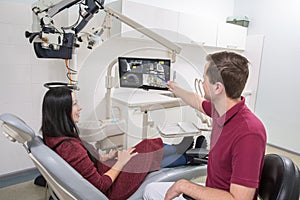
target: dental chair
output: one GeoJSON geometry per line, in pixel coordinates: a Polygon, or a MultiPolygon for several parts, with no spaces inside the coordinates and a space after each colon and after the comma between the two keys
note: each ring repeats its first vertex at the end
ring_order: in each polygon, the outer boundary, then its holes
{"type": "MultiPolygon", "coordinates": [[[[102,200],[108,199],[104,194],[85,179],[64,160],[57,154],[47,146],[44,144],[42,139],[34,133],[34,132],[24,121],[12,114],[2,114],[0,117],[0,123],[2,123],[3,133],[7,138],[14,142],[16,141],[22,144],[28,153],[29,156],[37,168],[46,180],[48,185],[49,192],[54,199],[69,200],[80,200],[82,199],[87,200],[104,199],[102,200]]],[[[179,179],[191,179],[206,175],[206,165],[188,166],[189,165],[172,168],[166,168],[150,173],[139,188],[129,199],[133,200],[142,199],[143,192],[146,185],[151,182],[164,181],[175,181],[179,179]]]]}

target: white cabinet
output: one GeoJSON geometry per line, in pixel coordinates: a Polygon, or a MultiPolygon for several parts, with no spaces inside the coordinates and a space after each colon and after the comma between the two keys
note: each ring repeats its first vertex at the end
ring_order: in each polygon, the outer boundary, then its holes
{"type": "MultiPolygon", "coordinates": [[[[127,1],[122,1],[122,14],[134,20],[139,23],[143,26],[154,31],[155,32],[163,36],[172,41],[176,42],[177,38],[178,18],[179,14],[178,12],[147,5],[129,1],[125,0],[127,1]]],[[[142,38],[149,39],[145,35],[133,29],[126,24],[122,23],[122,36],[125,37],[142,38]]]]}
{"type": "MultiPolygon", "coordinates": [[[[206,16],[197,16],[162,8],[139,3],[128,0],[121,1],[122,7],[122,13],[145,27],[152,30],[157,33],[170,40],[170,41],[188,44],[196,44],[206,46],[240,50],[244,50],[246,45],[247,32],[247,28],[237,25],[226,23],[218,23],[217,18],[206,16]]],[[[121,33],[122,37],[149,39],[148,37],[130,27],[124,23],[121,23],[121,33]]]]}
{"type": "Polygon", "coordinates": [[[217,47],[233,49],[242,50],[244,50],[246,45],[247,31],[247,29],[248,28],[237,25],[226,23],[219,23],[218,27],[217,42],[217,47]]]}
{"type": "Polygon", "coordinates": [[[178,42],[183,43],[194,43],[205,46],[210,46],[214,47],[216,46],[217,34],[217,20],[212,18],[209,18],[201,16],[189,15],[184,13],[180,13],[179,15],[178,32],[179,33],[178,38],[178,42]]]}

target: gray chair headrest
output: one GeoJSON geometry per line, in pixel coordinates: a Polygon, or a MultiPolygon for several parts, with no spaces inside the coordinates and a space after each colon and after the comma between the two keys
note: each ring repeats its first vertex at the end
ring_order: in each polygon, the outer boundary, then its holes
{"type": "Polygon", "coordinates": [[[22,120],[13,114],[6,113],[0,115],[0,121],[2,121],[2,123],[1,125],[3,129],[3,134],[9,139],[14,142],[17,141],[20,143],[24,144],[26,142],[33,140],[33,139],[35,136],[35,134],[33,130],[22,120]]]}

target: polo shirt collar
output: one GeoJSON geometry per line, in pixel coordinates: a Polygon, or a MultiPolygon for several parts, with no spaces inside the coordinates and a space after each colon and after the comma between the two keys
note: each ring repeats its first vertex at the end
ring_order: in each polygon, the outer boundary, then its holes
{"type": "Polygon", "coordinates": [[[241,101],[239,102],[226,112],[225,114],[220,117],[216,117],[216,124],[217,122],[218,126],[222,126],[221,127],[223,126],[233,117],[245,106],[245,98],[243,97],[241,97],[241,101]]]}

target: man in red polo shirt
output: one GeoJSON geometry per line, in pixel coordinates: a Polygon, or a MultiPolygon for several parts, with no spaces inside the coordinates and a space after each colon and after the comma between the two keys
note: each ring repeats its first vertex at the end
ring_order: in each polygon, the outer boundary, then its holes
{"type": "Polygon", "coordinates": [[[185,194],[195,199],[204,199],[214,200],[227,199],[248,200],[257,199],[258,188],[261,175],[266,144],[266,133],[263,123],[245,106],[245,98],[241,96],[249,74],[248,61],[245,57],[235,53],[225,51],[208,55],[202,83],[205,94],[203,99],[200,95],[184,90],[174,82],[170,81],[167,83],[169,90],[188,104],[206,114],[212,118],[213,124],[208,162],[206,185],[202,186],[186,180],[180,180],[174,183],[151,183],[145,188],[144,199],[183,199],[182,194],[185,194]]]}

